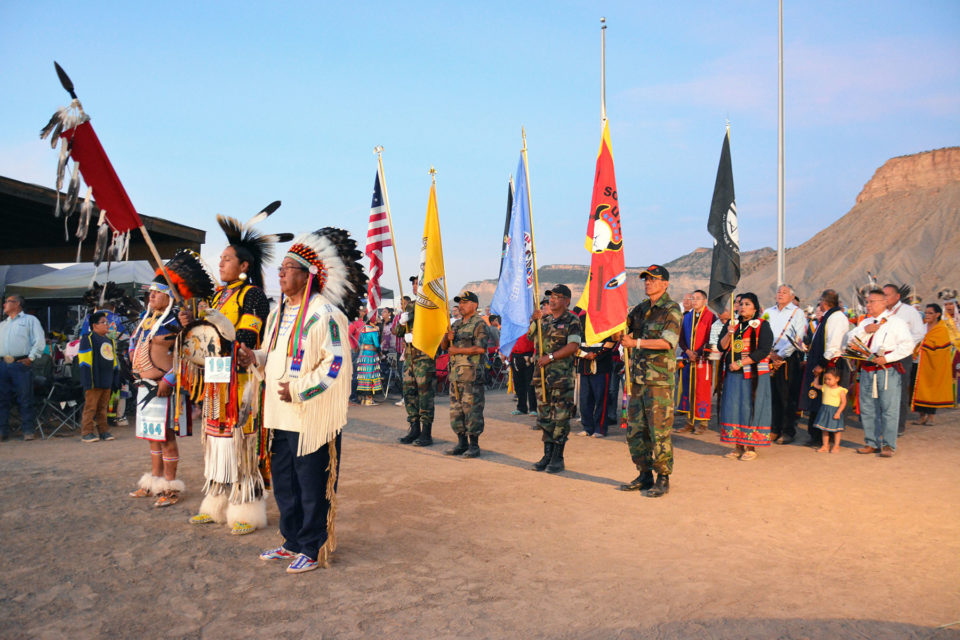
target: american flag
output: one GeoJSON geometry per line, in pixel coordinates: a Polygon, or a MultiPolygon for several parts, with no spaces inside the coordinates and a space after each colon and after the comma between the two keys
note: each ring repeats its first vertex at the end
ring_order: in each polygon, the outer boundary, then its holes
{"type": "Polygon", "coordinates": [[[367,319],[373,317],[380,305],[380,277],[383,272],[383,248],[392,246],[390,227],[382,194],[380,173],[378,169],[375,179],[365,253],[370,258],[368,289],[368,306],[367,319]]]}

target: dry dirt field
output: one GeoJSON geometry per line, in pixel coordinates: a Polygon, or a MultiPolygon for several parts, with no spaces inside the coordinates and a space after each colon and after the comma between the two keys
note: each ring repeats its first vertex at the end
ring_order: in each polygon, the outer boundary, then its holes
{"type": "Polygon", "coordinates": [[[0,444],[2,512],[0,519],[0,638],[557,638],[582,639],[633,638],[959,638],[960,630],[960,411],[941,412],[936,427],[910,427],[893,460],[854,454],[863,432],[852,426],[841,454],[820,454],[800,445],[771,447],[752,463],[725,459],[717,433],[675,438],[676,464],[670,495],[657,500],[615,490],[635,475],[619,428],[606,439],[570,438],[564,474],[551,475],[526,469],[542,450],[530,417],[511,417],[512,402],[502,391],[488,394],[482,458],[466,460],[441,455],[452,441],[446,398],[438,399],[436,445],[426,450],[396,443],[404,431],[403,410],[391,403],[353,408],[344,439],[337,525],[340,544],[330,568],[294,576],[256,558],[260,550],[278,544],[275,503],[270,502],[270,528],[237,538],[215,525],[191,526],[187,521],[199,504],[202,467],[199,437],[181,439],[181,476],[189,487],[183,503],[164,510],[126,496],[148,465],[147,444],[134,438],[130,427],[116,429],[117,441],[86,446],[76,437],[0,444]]]}

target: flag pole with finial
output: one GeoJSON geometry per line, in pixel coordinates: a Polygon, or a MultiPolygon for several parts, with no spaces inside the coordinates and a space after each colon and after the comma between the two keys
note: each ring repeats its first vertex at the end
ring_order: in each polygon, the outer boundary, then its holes
{"type": "MultiPolygon", "coordinates": [[[[539,310],[540,306],[539,302],[540,290],[536,258],[531,196],[525,128],[521,127],[522,141],[522,149],[521,151],[523,160],[528,204],[528,211],[531,240],[531,254],[534,279],[534,308],[539,310]]],[[[537,332],[540,355],[544,355],[541,317],[537,317],[537,332]]],[[[542,402],[546,404],[547,398],[544,372],[541,371],[541,388],[542,402]]]]}
{"type": "MultiPolygon", "coordinates": [[[[602,133],[607,122],[606,106],[605,101],[605,33],[607,26],[605,17],[601,17],[600,21],[601,23],[601,131],[602,133]]],[[[624,363],[624,391],[629,396],[632,391],[631,368],[629,348],[623,347],[624,363]]]]}
{"type": "MultiPolygon", "coordinates": [[[[438,172],[432,165],[428,173],[431,175],[432,185],[435,192],[436,179],[436,175],[438,172]]],[[[444,273],[443,283],[444,289],[444,293],[445,303],[449,303],[449,298],[447,290],[446,278],[444,273]]],[[[449,316],[447,321],[449,327],[449,316]]]]}
{"type": "Polygon", "coordinates": [[[390,231],[391,241],[394,255],[399,287],[398,294],[401,305],[403,296],[402,290],[403,286],[398,259],[397,245],[395,240],[388,194],[382,160],[382,153],[385,148],[381,145],[377,145],[374,150],[378,157],[379,178],[390,231]]]}

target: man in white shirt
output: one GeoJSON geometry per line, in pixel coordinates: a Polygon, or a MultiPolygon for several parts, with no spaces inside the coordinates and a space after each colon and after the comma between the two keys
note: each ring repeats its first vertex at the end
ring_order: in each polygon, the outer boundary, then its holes
{"type": "MultiPolygon", "coordinates": [[[[912,306],[901,301],[900,288],[890,283],[883,286],[886,307],[892,315],[904,321],[907,325],[914,343],[914,350],[925,337],[926,329],[921,313],[912,306]]],[[[901,390],[900,411],[898,426],[898,436],[904,433],[907,416],[910,410],[912,393],[910,385],[911,373],[914,365],[911,353],[899,362],[905,370],[904,383],[901,390]]]]}
{"type": "Polygon", "coordinates": [[[904,372],[902,361],[911,357],[914,345],[910,331],[906,323],[886,309],[885,291],[874,289],[867,296],[867,317],[854,329],[847,334],[847,341],[857,337],[873,354],[869,361],[860,361],[859,394],[860,417],[864,432],[865,446],[856,451],[861,454],[879,453],[881,457],[892,457],[896,451],[897,424],[900,413],[900,397],[902,385],[908,384],[909,378],[904,372]]]}
{"type": "Polygon", "coordinates": [[[810,342],[799,397],[799,408],[807,413],[809,439],[805,444],[809,446],[820,447],[822,442],[821,431],[813,425],[822,400],[822,394],[811,386],[815,379],[822,383],[822,374],[829,366],[834,366],[841,372],[841,385],[847,378],[845,361],[840,359],[844,338],[849,330],[850,325],[840,306],[838,293],[832,289],[826,289],[821,293],[818,303],[820,318],[810,342]]]}
{"type": "Polygon", "coordinates": [[[772,425],[770,437],[772,441],[787,444],[793,442],[796,434],[796,411],[801,379],[799,371],[801,354],[796,351],[791,339],[797,343],[801,343],[805,332],[805,315],[793,301],[795,294],[791,286],[783,283],[776,291],[776,304],[763,311],[774,336],[774,343],[770,355],[772,403],[772,425]]]}
{"type": "Polygon", "coordinates": [[[20,409],[21,425],[24,440],[34,440],[35,434],[32,363],[41,356],[45,345],[45,335],[39,320],[23,311],[24,299],[17,295],[9,295],[3,301],[3,317],[0,323],[0,440],[9,440],[9,427],[8,423],[10,402],[11,398],[15,398],[20,409]]]}

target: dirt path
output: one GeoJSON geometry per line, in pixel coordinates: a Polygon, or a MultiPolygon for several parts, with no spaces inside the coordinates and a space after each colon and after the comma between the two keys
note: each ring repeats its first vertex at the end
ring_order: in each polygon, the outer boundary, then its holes
{"type": "Polygon", "coordinates": [[[499,391],[488,395],[481,459],[465,460],[441,455],[453,440],[442,399],[435,430],[443,442],[427,450],[395,443],[404,430],[403,410],[391,404],[353,408],[344,441],[338,522],[339,545],[331,568],[293,577],[256,557],[259,550],[278,544],[275,503],[270,502],[271,527],[237,539],[218,526],[194,527],[186,522],[200,503],[201,457],[198,437],[181,440],[181,475],[189,488],[184,503],[162,511],[125,496],[149,464],[146,444],[135,439],[130,428],[116,429],[117,441],[86,446],[75,437],[0,444],[3,507],[0,516],[0,638],[693,638],[958,638],[960,627],[934,628],[960,620],[960,411],[940,412],[937,427],[910,427],[895,459],[854,455],[863,433],[852,427],[840,455],[818,454],[803,446],[774,446],[752,463],[723,459],[718,434],[675,438],[677,457],[670,495],[657,501],[614,489],[635,475],[620,430],[604,440],[572,437],[567,449],[567,472],[556,476],[526,470],[542,451],[532,418],[509,416],[513,403],[499,391]]]}

